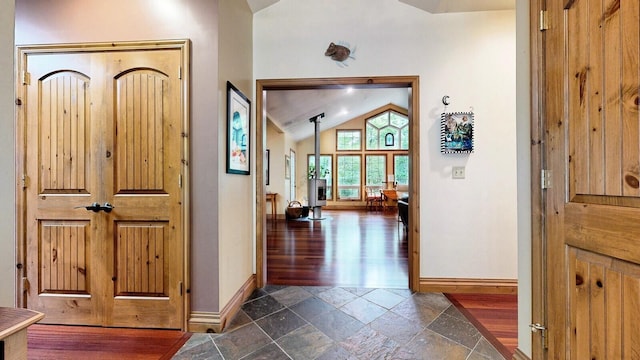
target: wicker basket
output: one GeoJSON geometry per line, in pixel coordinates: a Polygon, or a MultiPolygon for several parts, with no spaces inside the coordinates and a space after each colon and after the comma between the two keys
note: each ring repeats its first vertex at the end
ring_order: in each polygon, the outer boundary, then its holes
{"type": "MultiPolygon", "coordinates": [[[[295,219],[299,218],[303,216],[304,208],[300,202],[295,200],[288,203],[288,207],[286,209],[286,218],[289,219],[295,219]]],[[[308,215],[308,211],[307,209],[307,213],[308,215]]]]}

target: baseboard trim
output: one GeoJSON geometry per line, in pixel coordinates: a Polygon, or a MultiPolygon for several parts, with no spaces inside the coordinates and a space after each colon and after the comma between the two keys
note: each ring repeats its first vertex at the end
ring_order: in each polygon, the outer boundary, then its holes
{"type": "Polygon", "coordinates": [[[223,331],[228,321],[234,317],[239,310],[243,303],[252,293],[256,288],[256,279],[255,274],[250,277],[234,295],[221,311],[222,312],[214,312],[192,311],[189,318],[187,331],[191,332],[210,333],[214,332],[219,333],[223,331]]]}
{"type": "Polygon", "coordinates": [[[514,360],[531,360],[531,358],[529,357],[520,350],[521,349],[516,348],[515,352],[512,358],[514,360]]]}
{"type": "Polygon", "coordinates": [[[424,292],[460,293],[504,294],[517,294],[517,280],[509,279],[487,279],[453,278],[420,278],[419,291],[424,292]]]}

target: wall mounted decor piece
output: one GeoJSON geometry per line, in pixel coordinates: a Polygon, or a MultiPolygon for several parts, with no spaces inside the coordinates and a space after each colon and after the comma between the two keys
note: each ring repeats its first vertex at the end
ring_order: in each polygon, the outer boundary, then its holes
{"type": "Polygon", "coordinates": [[[474,150],[474,117],[473,112],[457,112],[453,113],[442,113],[441,118],[441,153],[472,153],[474,150]]]}
{"type": "Polygon", "coordinates": [[[348,66],[346,62],[349,59],[355,59],[354,55],[355,53],[355,48],[351,51],[349,44],[341,42],[337,44],[333,42],[331,42],[325,52],[325,56],[330,56],[332,60],[334,60],[338,65],[343,66],[348,66]]]}
{"type": "Polygon", "coordinates": [[[250,174],[250,122],[251,108],[250,102],[247,97],[238,90],[231,82],[227,81],[227,157],[227,164],[226,173],[248,175],[250,174]]]}
{"type": "Polygon", "coordinates": [[[290,179],[291,177],[291,165],[290,156],[285,154],[285,179],[290,179]]]}
{"type": "Polygon", "coordinates": [[[270,184],[270,149],[266,149],[265,152],[265,158],[263,161],[265,165],[264,164],[265,172],[265,184],[268,185],[270,184]]]}

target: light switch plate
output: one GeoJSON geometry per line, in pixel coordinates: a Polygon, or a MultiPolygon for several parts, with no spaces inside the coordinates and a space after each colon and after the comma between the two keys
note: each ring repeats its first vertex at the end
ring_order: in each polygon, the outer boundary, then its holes
{"type": "Polygon", "coordinates": [[[465,177],[465,167],[463,166],[453,166],[452,169],[452,178],[455,179],[464,179],[465,177]]]}

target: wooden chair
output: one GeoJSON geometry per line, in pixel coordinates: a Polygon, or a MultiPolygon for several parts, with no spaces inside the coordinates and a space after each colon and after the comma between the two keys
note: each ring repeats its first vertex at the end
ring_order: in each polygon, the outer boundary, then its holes
{"type": "Polygon", "coordinates": [[[366,206],[367,209],[377,210],[383,207],[383,203],[381,191],[381,187],[369,186],[364,186],[364,194],[366,206]]]}
{"type": "Polygon", "coordinates": [[[393,208],[397,207],[396,206],[397,200],[398,198],[397,193],[395,189],[384,189],[383,191],[382,189],[383,206],[386,211],[387,206],[393,208]]]}

